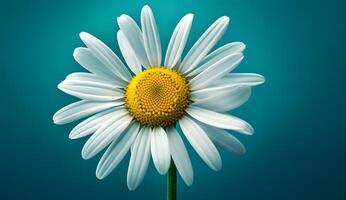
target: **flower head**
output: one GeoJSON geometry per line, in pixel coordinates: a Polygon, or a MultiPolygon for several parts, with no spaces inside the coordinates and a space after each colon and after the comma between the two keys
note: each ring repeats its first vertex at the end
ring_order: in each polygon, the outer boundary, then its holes
{"type": "Polygon", "coordinates": [[[107,147],[96,169],[96,176],[100,179],[105,178],[119,163],[130,150],[131,156],[128,171],[127,181],[129,189],[133,190],[143,181],[151,156],[157,170],[161,175],[166,173],[172,160],[186,184],[191,185],[193,181],[193,172],[191,163],[181,135],[184,135],[195,150],[208,166],[214,170],[219,170],[222,164],[221,159],[215,144],[239,154],[246,152],[244,146],[226,130],[231,130],[249,135],[253,133],[253,128],[246,122],[227,113],[246,102],[251,93],[251,87],[264,82],[264,77],[258,74],[246,73],[229,73],[239,65],[243,57],[244,44],[240,42],[229,43],[211,52],[214,47],[226,30],[229,23],[229,18],[224,16],[216,20],[195,43],[183,58],[182,54],[192,25],[193,15],[189,13],[179,21],[171,37],[163,64],[160,38],[153,13],[148,6],[144,6],[141,15],[141,30],[132,18],[126,15],[122,15],[117,19],[120,29],[117,34],[118,43],[126,66],[113,51],[97,38],[83,31],[80,36],[86,47],[76,48],[73,55],[76,61],[89,72],[79,72],[70,74],[58,86],[63,92],[82,99],[57,111],[53,117],[54,123],[63,124],[89,117],[77,125],[71,132],[69,138],[75,139],[91,135],[84,146],[82,152],[82,158],[89,159],[107,147]],[[182,132],[175,128],[180,125],[182,132]]]}

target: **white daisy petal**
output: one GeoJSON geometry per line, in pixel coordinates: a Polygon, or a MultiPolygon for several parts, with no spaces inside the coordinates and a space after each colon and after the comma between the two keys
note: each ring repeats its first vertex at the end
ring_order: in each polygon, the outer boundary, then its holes
{"type": "Polygon", "coordinates": [[[209,52],[219,40],[222,36],[227,28],[229,23],[229,18],[225,16],[223,16],[214,22],[203,34],[197,41],[190,50],[185,57],[180,66],[179,69],[184,74],[189,72],[194,69],[209,52]]]}
{"type": "Polygon", "coordinates": [[[82,99],[94,101],[111,101],[123,98],[124,96],[124,91],[110,84],[108,84],[103,81],[99,81],[95,79],[94,80],[69,78],[60,83],[58,86],[59,89],[66,93],[79,98],[82,99]]]}
{"type": "Polygon", "coordinates": [[[186,42],[188,38],[192,23],[193,19],[193,14],[187,14],[181,19],[174,30],[167,49],[165,59],[164,66],[172,68],[175,66],[180,59],[186,44],[186,42]]]}
{"type": "Polygon", "coordinates": [[[80,123],[72,129],[69,135],[69,138],[72,139],[77,139],[91,134],[95,132],[98,128],[102,126],[103,123],[112,117],[112,114],[116,109],[123,108],[123,106],[119,106],[119,107],[109,109],[102,112],[96,114],[88,118],[80,123]]]}
{"type": "Polygon", "coordinates": [[[181,137],[175,128],[176,127],[172,127],[167,129],[167,135],[169,140],[171,156],[178,171],[185,183],[189,186],[191,186],[193,182],[193,176],[194,178],[193,172],[192,165],[186,149],[182,139],[181,137]]]}
{"type": "Polygon", "coordinates": [[[63,82],[70,85],[80,85],[91,86],[108,89],[111,90],[119,90],[119,86],[118,86],[112,82],[105,79],[95,74],[89,73],[80,72],[76,72],[68,75],[63,82]]]}
{"type": "Polygon", "coordinates": [[[213,127],[200,123],[198,124],[204,129],[211,140],[215,143],[219,145],[223,148],[229,151],[231,151],[240,155],[245,154],[246,150],[243,144],[236,138],[225,130],[213,127]]]}
{"type": "Polygon", "coordinates": [[[64,124],[69,123],[74,121],[88,116],[99,112],[110,108],[124,104],[124,101],[102,102],[97,102],[85,100],[81,100],[81,101],[76,102],[66,106],[62,108],[55,113],[53,117],[53,120],[55,124],[64,124]]]}
{"type": "Polygon", "coordinates": [[[233,116],[227,114],[223,114],[191,105],[186,111],[188,114],[197,120],[204,123],[209,125],[212,126],[224,129],[233,130],[242,133],[250,135],[253,134],[253,130],[252,126],[243,120],[233,116]]]}
{"type": "Polygon", "coordinates": [[[256,86],[261,84],[265,82],[265,78],[262,75],[254,73],[228,73],[225,75],[220,79],[216,80],[213,84],[213,86],[231,87],[239,85],[251,86],[256,86]]]}
{"type": "Polygon", "coordinates": [[[135,190],[141,182],[142,182],[147,170],[150,158],[150,128],[143,126],[138,135],[131,149],[131,155],[127,176],[127,184],[129,189],[131,190],[135,190]]]}
{"type": "Polygon", "coordinates": [[[131,79],[131,75],[124,64],[122,62],[111,49],[107,46],[101,41],[95,37],[85,32],[81,32],[83,33],[80,33],[80,38],[91,51],[99,60],[102,63],[116,76],[117,76],[125,81],[129,81],[131,79]]]}
{"type": "Polygon", "coordinates": [[[113,141],[117,139],[123,131],[127,128],[131,121],[133,117],[129,115],[126,109],[122,109],[113,112],[111,118],[106,122],[110,122],[102,125],[87,141],[83,147],[82,152],[82,156],[84,159],[88,159],[92,157],[102,150],[109,144],[113,141]]]}
{"type": "Polygon", "coordinates": [[[168,138],[166,133],[164,129],[161,127],[156,127],[152,129],[151,134],[151,150],[153,161],[157,170],[161,175],[166,174],[169,168],[171,159],[170,155],[168,138]]]}
{"type": "Polygon", "coordinates": [[[229,43],[219,48],[208,55],[204,58],[201,62],[194,70],[187,74],[187,77],[195,76],[211,66],[214,63],[218,61],[227,56],[237,53],[241,52],[245,49],[245,45],[241,42],[231,42],[233,43],[229,43]]]}
{"type": "Polygon", "coordinates": [[[161,44],[159,34],[155,20],[154,16],[150,7],[146,5],[142,8],[141,17],[141,23],[143,35],[144,45],[148,59],[149,59],[150,66],[161,66],[161,59],[162,55],[161,48],[161,44]]]}
{"type": "Polygon", "coordinates": [[[211,87],[205,88],[198,90],[192,91],[190,94],[190,99],[195,102],[199,101],[204,100],[213,96],[223,94],[229,92],[233,92],[234,95],[238,88],[244,88],[248,86],[240,86],[226,87],[220,86],[218,87],[211,87]]]}
{"type": "Polygon", "coordinates": [[[250,87],[255,86],[261,84],[265,81],[263,76],[259,75],[260,74],[246,73],[228,73],[221,78],[216,80],[212,83],[209,84],[207,88],[204,88],[198,89],[192,92],[192,96],[194,96],[199,95],[197,96],[203,95],[202,99],[203,98],[205,98],[209,96],[209,92],[210,93],[217,91],[221,91],[220,92],[229,90],[233,90],[234,88],[241,87],[250,87]]]}
{"type": "Polygon", "coordinates": [[[248,100],[251,95],[251,88],[246,86],[235,86],[237,87],[230,88],[226,90],[223,89],[219,90],[210,90],[204,89],[197,91],[199,92],[198,94],[194,93],[195,94],[191,93],[191,99],[195,101],[192,105],[198,106],[212,110],[218,112],[225,112],[237,108],[243,104],[248,100]],[[197,97],[200,96],[204,96],[200,98],[197,97]]]}
{"type": "Polygon", "coordinates": [[[117,140],[114,140],[103,155],[99,162],[96,170],[96,174],[97,178],[102,179],[108,176],[113,170],[121,161],[125,156],[126,155],[137,136],[139,131],[140,125],[136,121],[132,121],[128,128],[121,138],[117,140]]]}
{"type": "Polygon", "coordinates": [[[242,53],[237,53],[225,57],[219,60],[213,60],[209,61],[212,62],[209,67],[194,77],[190,80],[191,88],[193,90],[197,90],[205,87],[209,85],[224,75],[224,74],[229,72],[239,65],[243,58],[243,57],[242,53]]]}
{"type": "Polygon", "coordinates": [[[65,78],[66,80],[77,81],[83,81],[96,82],[101,85],[106,86],[110,88],[122,88],[124,87],[123,83],[122,85],[119,85],[116,81],[115,82],[113,77],[111,80],[97,74],[85,72],[76,72],[70,74],[65,78]]]}
{"type": "Polygon", "coordinates": [[[63,82],[69,85],[73,85],[88,86],[102,88],[110,90],[123,91],[118,88],[124,88],[124,86],[117,85],[117,83],[111,80],[109,80],[100,76],[96,74],[84,72],[76,72],[68,75],[63,82]]]}
{"type": "Polygon", "coordinates": [[[120,50],[127,64],[134,74],[136,74],[142,71],[141,64],[138,60],[133,49],[132,48],[123,32],[120,29],[117,34],[117,38],[120,50]]]}
{"type": "Polygon", "coordinates": [[[141,30],[133,19],[127,15],[121,15],[121,16],[117,18],[117,21],[120,29],[124,34],[131,47],[135,53],[137,58],[145,68],[150,66],[149,61],[147,57],[145,49],[141,30]]]}
{"type": "Polygon", "coordinates": [[[73,55],[75,60],[83,67],[87,70],[95,74],[105,78],[109,80],[111,80],[116,83],[116,85],[124,86],[125,82],[120,78],[119,77],[114,75],[110,69],[108,68],[96,58],[88,48],[83,47],[79,47],[74,50],[74,51],[73,55]]]}
{"type": "Polygon", "coordinates": [[[216,171],[220,170],[222,166],[222,163],[221,158],[218,151],[205,132],[197,123],[190,118],[186,116],[185,116],[179,120],[179,123],[184,134],[190,143],[199,155],[210,168],[216,171]]]}

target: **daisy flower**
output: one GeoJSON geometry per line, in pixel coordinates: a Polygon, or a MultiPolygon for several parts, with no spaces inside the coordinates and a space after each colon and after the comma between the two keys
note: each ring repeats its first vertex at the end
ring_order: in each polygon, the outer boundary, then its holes
{"type": "Polygon", "coordinates": [[[120,29],[116,32],[119,47],[126,64],[107,46],[97,38],[85,32],[80,33],[80,37],[86,46],[76,48],[73,54],[76,61],[89,72],[79,72],[70,74],[58,85],[59,89],[66,93],[81,99],[61,109],[54,114],[53,119],[55,124],[65,124],[84,118],[70,133],[69,138],[75,139],[91,135],[82,149],[82,158],[88,159],[94,156],[106,148],[98,164],[96,171],[97,178],[102,179],[109,175],[113,169],[117,166],[129,151],[131,152],[127,176],[127,185],[130,190],[136,189],[143,179],[147,170],[151,157],[157,170],[161,174],[166,174],[170,167],[177,170],[187,186],[193,184],[193,169],[182,136],[184,136],[204,162],[212,169],[216,171],[220,169],[222,165],[221,158],[215,144],[239,154],[243,154],[245,149],[241,142],[228,132],[230,130],[249,135],[253,134],[253,128],[245,121],[229,114],[229,111],[238,107],[249,99],[251,92],[251,87],[264,82],[264,77],[260,75],[251,73],[229,73],[239,65],[243,58],[244,43],[234,42],[226,44],[212,51],[213,48],[225,32],[229,24],[229,18],[225,16],[219,18],[201,35],[184,57],[182,56],[189,34],[193,19],[193,14],[187,14],[179,22],[175,28],[168,45],[166,54],[163,61],[160,37],[153,13],[148,6],[143,6],[141,13],[141,29],[129,15],[122,15],[116,19],[120,29]]]}

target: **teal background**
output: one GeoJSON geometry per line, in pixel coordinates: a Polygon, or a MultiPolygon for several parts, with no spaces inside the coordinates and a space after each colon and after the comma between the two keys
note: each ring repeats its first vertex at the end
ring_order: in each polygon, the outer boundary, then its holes
{"type": "Polygon", "coordinates": [[[346,199],[346,170],[345,87],[345,18],[345,1],[300,0],[284,1],[267,0],[261,1],[114,1],[46,1],[42,0],[30,1],[1,1],[0,7],[1,37],[1,66],[1,92],[0,199],[165,199],[165,177],[158,174],[151,163],[144,181],[136,191],[130,192],[126,185],[128,156],[109,177],[99,182],[94,175],[99,156],[86,161],[81,158],[80,152],[85,139],[72,141],[68,139],[68,134],[74,124],[59,126],[53,124],[52,116],[60,107],[77,100],[61,92],[55,87],[69,73],[84,70],[72,59],[73,48],[83,45],[78,36],[79,32],[86,31],[98,37],[119,53],[116,41],[116,17],[124,13],[131,15],[138,21],[141,7],[148,3],[156,16],[163,47],[165,49],[175,25],[184,14],[190,12],[196,14],[187,48],[191,46],[205,29],[219,16],[226,15],[231,17],[230,28],[217,46],[232,41],[242,41],[247,44],[244,61],[235,71],[260,73],[266,77],[266,83],[254,89],[252,97],[245,105],[233,112],[253,125],[257,133],[250,137],[234,133],[247,146],[247,155],[239,156],[220,150],[223,160],[222,171],[214,172],[208,168],[188,145],[195,173],[194,185],[186,187],[179,177],[178,199],[346,199]]]}

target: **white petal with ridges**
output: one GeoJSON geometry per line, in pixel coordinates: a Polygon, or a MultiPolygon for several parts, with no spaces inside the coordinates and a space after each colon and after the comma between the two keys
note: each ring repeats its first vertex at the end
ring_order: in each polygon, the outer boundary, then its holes
{"type": "Polygon", "coordinates": [[[196,91],[191,93],[191,100],[194,101],[193,105],[198,106],[212,110],[218,112],[225,112],[236,108],[240,106],[246,102],[249,98],[251,94],[251,88],[246,86],[237,86],[225,89],[221,88],[209,88],[196,91]]]}
{"type": "Polygon", "coordinates": [[[205,131],[211,140],[215,143],[219,145],[226,150],[231,151],[240,155],[245,154],[246,150],[243,144],[236,138],[233,135],[222,129],[217,128],[213,127],[200,123],[199,124],[205,131]]]}
{"type": "Polygon", "coordinates": [[[122,62],[112,50],[101,41],[95,37],[86,32],[82,32],[81,34],[80,32],[80,38],[91,51],[96,58],[107,67],[108,67],[111,72],[116,76],[127,82],[131,79],[131,75],[124,64],[122,62]]]}
{"type": "Polygon", "coordinates": [[[84,137],[93,133],[100,127],[103,125],[103,121],[104,122],[111,118],[112,114],[115,110],[120,108],[120,106],[118,107],[109,109],[102,112],[96,114],[88,118],[80,123],[72,129],[69,135],[69,138],[72,139],[77,139],[83,137],[84,137]]]}
{"type": "Polygon", "coordinates": [[[262,75],[254,73],[227,73],[220,79],[216,80],[213,84],[213,86],[218,87],[230,87],[242,85],[251,87],[259,85],[265,82],[265,78],[262,75]]]}
{"type": "Polygon", "coordinates": [[[252,126],[243,120],[238,118],[231,115],[218,113],[210,110],[205,109],[195,106],[191,105],[186,111],[188,114],[197,120],[208,125],[224,129],[233,130],[242,133],[250,135],[253,134],[254,130],[253,130],[252,126]]]}
{"type": "Polygon", "coordinates": [[[229,22],[229,18],[225,16],[224,16],[222,17],[221,17],[212,24],[203,34],[197,41],[186,55],[179,68],[180,71],[185,74],[189,72],[195,68],[210,51],[219,40],[227,29],[229,22]]]}
{"type": "Polygon", "coordinates": [[[210,65],[218,61],[227,56],[237,53],[241,52],[245,49],[245,45],[241,42],[231,42],[233,43],[229,43],[217,49],[205,57],[201,62],[194,70],[187,74],[187,78],[188,77],[194,76],[200,73],[206,69],[210,67],[210,65]]]}
{"type": "Polygon", "coordinates": [[[117,21],[120,29],[124,34],[128,41],[131,47],[134,51],[138,60],[139,60],[144,67],[149,67],[150,65],[146,53],[144,46],[143,38],[141,30],[133,19],[127,15],[124,15],[124,14],[117,18],[117,21]]]}
{"type": "Polygon", "coordinates": [[[186,116],[185,116],[179,120],[179,123],[184,134],[190,143],[199,155],[208,166],[212,169],[216,171],[220,170],[222,166],[222,163],[221,158],[218,151],[205,132],[197,123],[190,118],[186,116]]]}
{"type": "Polygon", "coordinates": [[[109,144],[113,141],[117,139],[123,131],[127,128],[131,121],[133,117],[129,115],[127,110],[125,109],[121,109],[123,110],[118,110],[114,112],[113,111],[112,117],[107,121],[111,123],[108,123],[100,127],[87,141],[83,147],[82,152],[82,156],[84,159],[88,159],[92,157],[98,153],[102,150],[109,144]]]}
{"type": "Polygon", "coordinates": [[[144,47],[151,67],[152,66],[161,66],[161,60],[162,54],[161,49],[161,45],[159,33],[157,27],[153,13],[149,6],[145,5],[142,9],[141,16],[141,22],[144,45],[144,47]]]}
{"type": "Polygon", "coordinates": [[[209,61],[212,62],[209,67],[194,77],[190,80],[191,90],[196,90],[207,87],[207,86],[212,84],[213,82],[232,70],[239,65],[243,58],[243,57],[242,53],[237,53],[225,57],[219,60],[213,60],[209,61]]]}
{"type": "Polygon", "coordinates": [[[58,86],[59,89],[66,93],[79,98],[82,99],[94,101],[111,101],[120,99],[124,97],[124,91],[110,84],[104,83],[104,81],[91,80],[83,79],[78,79],[70,78],[61,82],[58,86]]]}
{"type": "Polygon", "coordinates": [[[99,75],[93,73],[83,72],[75,72],[66,76],[65,80],[71,81],[72,82],[76,82],[80,81],[85,82],[93,82],[98,85],[104,86],[108,88],[122,88],[125,86],[123,85],[119,85],[115,80],[114,82],[114,78],[110,79],[108,79],[99,75]]]}
{"type": "Polygon", "coordinates": [[[55,113],[53,117],[53,120],[55,124],[65,124],[88,116],[99,112],[110,108],[124,104],[124,101],[102,102],[97,102],[85,100],[82,100],[68,105],[62,108],[55,113]]]}
{"type": "Polygon", "coordinates": [[[141,182],[142,182],[147,170],[150,158],[150,128],[144,126],[140,131],[131,149],[131,155],[127,176],[127,184],[129,189],[131,190],[135,190],[141,182]]]}
{"type": "Polygon", "coordinates": [[[193,19],[193,14],[187,14],[181,19],[174,30],[167,49],[165,59],[164,66],[172,68],[176,66],[177,63],[180,59],[186,44],[190,31],[193,19]]]}
{"type": "Polygon", "coordinates": [[[117,38],[119,47],[124,58],[127,64],[134,74],[136,74],[142,71],[141,63],[138,60],[135,54],[135,53],[123,32],[120,29],[117,34],[117,38]]]}
{"type": "Polygon", "coordinates": [[[125,82],[120,78],[112,73],[112,71],[102,63],[93,55],[90,49],[83,47],[79,47],[74,50],[73,55],[74,59],[83,67],[87,70],[108,80],[110,80],[119,86],[124,86],[125,82]]]}
{"type": "Polygon", "coordinates": [[[99,162],[96,170],[96,174],[97,178],[102,179],[109,175],[117,166],[125,156],[129,150],[131,146],[135,140],[138,134],[140,126],[138,122],[134,121],[132,121],[128,128],[125,132],[122,137],[117,140],[114,140],[103,155],[99,162]]]}
{"type": "Polygon", "coordinates": [[[170,164],[171,157],[170,156],[169,144],[167,135],[165,131],[162,127],[154,127],[151,132],[151,150],[153,161],[157,170],[161,175],[166,174],[169,168],[170,164]]]}
{"type": "Polygon", "coordinates": [[[192,165],[187,151],[183,141],[181,137],[175,128],[176,127],[171,127],[166,130],[169,141],[170,146],[170,150],[172,158],[177,169],[182,178],[187,185],[190,186],[192,185],[194,177],[193,172],[192,165]]]}

